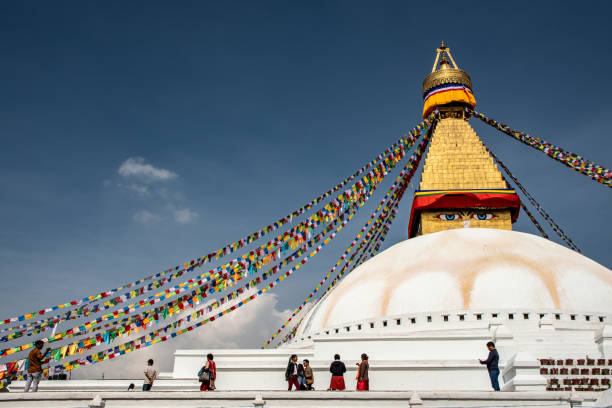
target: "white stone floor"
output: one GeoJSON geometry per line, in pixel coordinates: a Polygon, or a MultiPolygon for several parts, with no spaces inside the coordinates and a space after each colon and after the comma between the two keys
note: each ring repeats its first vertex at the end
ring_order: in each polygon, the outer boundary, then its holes
{"type": "Polygon", "coordinates": [[[218,391],[210,392],[188,391],[154,391],[150,392],[104,391],[40,391],[36,393],[12,392],[0,393],[0,407],[23,408],[58,407],[71,408],[85,408],[97,394],[106,402],[106,408],[135,407],[254,407],[253,401],[259,393],[265,402],[265,407],[370,407],[444,408],[525,407],[525,408],[594,407],[601,393],[585,392],[579,394],[581,401],[570,402],[571,394],[567,392],[502,392],[468,391],[462,392],[418,391],[418,397],[423,401],[414,400],[414,391],[381,391],[359,392],[352,391],[338,392],[321,391],[301,392],[273,391],[218,391]]]}

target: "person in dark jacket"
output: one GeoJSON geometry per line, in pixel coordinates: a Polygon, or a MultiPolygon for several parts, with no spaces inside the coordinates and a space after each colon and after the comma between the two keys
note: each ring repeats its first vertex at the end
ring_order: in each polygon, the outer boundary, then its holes
{"type": "Polygon", "coordinates": [[[492,386],[495,391],[499,391],[500,389],[498,379],[500,371],[498,365],[499,359],[499,355],[497,351],[493,342],[488,342],[487,347],[489,351],[489,354],[486,360],[479,360],[480,364],[486,364],[487,368],[490,378],[492,386]]]}
{"type": "Polygon", "coordinates": [[[334,360],[330,366],[330,371],[332,374],[330,385],[330,390],[337,390],[341,391],[346,389],[344,380],[343,375],[346,371],[345,365],[340,359],[340,355],[335,353],[334,360]]]}
{"type": "Polygon", "coordinates": [[[294,354],[290,357],[287,368],[285,374],[286,381],[288,381],[288,391],[291,391],[293,385],[295,385],[296,392],[300,390],[300,386],[298,380],[298,374],[297,355],[294,354]]]}

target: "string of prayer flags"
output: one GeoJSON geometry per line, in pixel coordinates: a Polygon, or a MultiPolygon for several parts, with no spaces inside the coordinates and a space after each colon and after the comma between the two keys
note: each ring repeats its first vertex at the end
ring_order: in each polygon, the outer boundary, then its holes
{"type": "Polygon", "coordinates": [[[524,133],[512,129],[507,126],[471,109],[466,107],[465,112],[476,117],[482,121],[523,143],[540,151],[580,173],[587,176],[596,181],[612,188],[612,170],[603,167],[576,154],[554,145],[550,143],[524,133]]]}
{"type": "MultiPolygon", "coordinates": [[[[388,173],[403,157],[405,150],[401,148],[396,154],[387,156],[385,164],[381,162],[374,170],[367,173],[357,184],[359,188],[347,190],[330,203],[325,206],[323,210],[313,216],[316,222],[320,223],[322,218],[327,221],[336,219],[342,210],[347,209],[361,201],[364,196],[369,196],[388,173]]],[[[166,299],[177,295],[185,291],[185,284],[190,288],[195,284],[195,278],[182,283],[139,302],[105,315],[91,322],[55,335],[46,340],[50,342],[59,340],[67,336],[82,335],[81,331],[87,331],[102,321],[113,320],[142,307],[147,307],[166,299]]],[[[19,351],[33,347],[33,342],[23,346],[0,350],[0,357],[19,351]]],[[[215,291],[227,288],[227,276],[224,279],[216,282],[215,291]]],[[[113,299],[112,307],[128,299],[127,295],[113,299]]],[[[414,132],[406,139],[411,147],[418,132],[414,132]]],[[[275,259],[276,251],[268,255],[267,260],[263,265],[267,265],[275,259]]],[[[199,275],[199,279],[205,277],[209,282],[212,275],[207,274],[199,275]]],[[[237,280],[240,274],[234,274],[232,279],[237,280]]],[[[298,244],[302,242],[302,238],[298,237],[298,244]]],[[[110,308],[112,305],[105,305],[104,308],[110,308]]],[[[171,308],[169,312],[171,316],[173,312],[171,308]]],[[[197,284],[202,285],[201,280],[197,284]]]]}
{"type": "MultiPolygon", "coordinates": [[[[299,250],[295,252],[290,256],[282,260],[279,264],[263,275],[264,279],[278,271],[283,266],[287,265],[303,253],[309,247],[311,247],[318,242],[340,221],[345,222],[346,211],[339,218],[337,217],[321,232],[313,238],[299,250]]],[[[123,327],[119,327],[118,331],[114,328],[85,340],[91,342],[96,340],[108,344],[118,336],[129,332],[131,328],[127,323],[134,323],[129,317],[123,327]],[[101,335],[102,340],[99,339],[101,335]]],[[[192,299],[180,299],[166,306],[161,312],[163,317],[177,313],[185,307],[185,303],[192,302],[193,298],[200,293],[200,288],[192,294],[192,299]]],[[[369,198],[374,191],[372,188],[367,195],[351,205],[346,209],[350,209],[355,213],[369,198]]],[[[84,333],[76,332],[72,329],[45,340],[49,342],[57,341],[67,336],[70,337],[84,333]]],[[[158,309],[146,312],[143,316],[148,317],[137,316],[135,324],[141,324],[146,327],[149,316],[160,311],[158,309]]],[[[4,356],[16,351],[20,351],[33,347],[33,343],[20,346],[19,350],[9,349],[1,350],[0,355],[4,356]]],[[[72,355],[76,353],[77,349],[77,343],[71,345],[68,351],[68,355],[72,355]]],[[[222,299],[213,304],[210,308],[216,308],[225,301],[222,299]]],[[[65,358],[65,349],[61,348],[62,352],[61,358],[65,358]]],[[[120,314],[114,313],[106,316],[116,317],[120,314]]],[[[238,294],[233,295],[229,294],[227,301],[238,294]]],[[[219,286],[210,290],[212,291],[219,290],[219,286]]],[[[236,279],[243,279],[239,275],[236,279]]],[[[304,243],[304,240],[300,240],[299,243],[304,243]]],[[[250,282],[253,286],[256,281],[250,282]]],[[[78,343],[79,344],[83,343],[83,339],[78,343]]],[[[174,294],[173,291],[167,295],[174,294]]],[[[56,351],[54,357],[58,355],[56,351]]],[[[284,276],[279,278],[283,280],[284,276]]]]}
{"type": "MultiPolygon", "coordinates": [[[[379,226],[376,224],[381,222],[389,211],[395,208],[401,199],[406,188],[419,165],[430,138],[431,134],[427,132],[423,140],[408,161],[396,179],[383,199],[367,221],[330,271],[326,274],[322,280],[298,307],[294,311],[290,316],[262,347],[262,349],[267,348],[282,331],[315,295],[334,272],[339,265],[344,261],[350,252],[357,243],[370,224],[376,217],[380,210],[384,207],[384,211],[380,215],[353,255],[332,283],[333,284],[340,279],[356,255],[359,254],[363,246],[368,240],[370,234],[379,226]],[[395,200],[391,206],[384,206],[389,197],[395,200]],[[402,187],[397,189],[398,185],[402,187]]],[[[420,130],[416,130],[413,134],[420,134],[420,130]]],[[[416,137],[412,142],[411,148],[416,140],[416,137]]],[[[325,291],[329,291],[332,286],[325,291]]]]}
{"type": "MultiPolygon", "coordinates": [[[[489,152],[495,161],[513,181],[529,201],[549,224],[553,230],[569,247],[577,252],[581,252],[579,248],[574,243],[540,205],[527,191],[521,183],[516,178],[499,158],[487,147],[489,152]]],[[[536,221],[536,227],[540,225],[536,221]]],[[[541,226],[538,228],[542,231],[541,226]]],[[[530,219],[534,217],[531,216],[530,219]]]]}
{"type": "MultiPolygon", "coordinates": [[[[290,246],[304,244],[296,252],[296,257],[305,254],[308,248],[315,248],[292,267],[267,285],[253,293],[249,292],[281,269],[277,266],[256,278],[221,299],[200,308],[194,312],[169,324],[157,330],[152,331],[136,339],[102,351],[97,351],[78,359],[54,367],[53,371],[64,371],[99,362],[170,339],[213,321],[243,306],[269,290],[297,271],[325,246],[346,226],[375,190],[377,186],[389,172],[404,156],[407,141],[412,144],[411,137],[401,139],[401,145],[391,154],[382,157],[376,166],[370,166],[370,170],[360,180],[317,213],[320,217],[319,222],[330,221],[335,225],[340,225],[326,239],[319,235],[306,242],[302,236],[290,246]],[[206,313],[214,313],[204,320],[179,329],[183,323],[204,317],[206,313]],[[348,216],[337,216],[349,210],[348,216]],[[216,310],[226,305],[220,312],[216,310]]],[[[158,323],[160,315],[171,316],[185,310],[186,304],[181,302],[173,307],[169,307],[152,319],[147,317],[133,325],[118,327],[89,339],[81,339],[77,342],[54,350],[51,357],[55,361],[58,351],[60,360],[84,351],[101,344],[109,344],[124,334],[136,333],[140,330],[145,330],[148,324],[158,323]]],[[[250,273],[249,268],[235,268],[233,273],[214,282],[219,285],[213,291],[222,287],[226,288],[250,273]]],[[[266,263],[277,260],[281,255],[281,249],[266,254],[266,263]]],[[[97,296],[95,300],[107,298],[107,304],[116,305],[121,302],[121,298],[111,298],[108,293],[106,296],[97,296]]],[[[216,259],[241,247],[240,243],[217,253],[216,259]]],[[[7,322],[29,320],[34,316],[30,314],[14,320],[7,318],[7,322]]],[[[185,264],[185,268],[193,268],[197,264],[193,262],[185,264]]],[[[423,122],[428,126],[433,122],[433,117],[423,122]]],[[[114,310],[112,319],[122,315],[114,310]]],[[[161,297],[171,294],[162,291],[161,297]]],[[[283,251],[291,245],[283,244],[283,251]]],[[[77,301],[70,306],[79,306],[77,301]]],[[[193,302],[190,298],[191,303],[187,303],[193,308],[193,302]]],[[[196,282],[192,282],[189,287],[193,287],[196,282]]],[[[147,307],[156,303],[155,299],[147,307]]],[[[47,308],[38,315],[46,313],[47,308]]],[[[424,128],[422,123],[418,129],[424,128]]],[[[306,235],[313,234],[309,230],[306,235]]],[[[270,228],[266,233],[275,228],[270,228]]]]}
{"type": "MultiPolygon", "coordinates": [[[[80,306],[86,303],[97,301],[109,297],[122,290],[131,288],[150,280],[158,278],[167,274],[194,267],[223,257],[238,250],[271,232],[291,222],[294,217],[298,217],[326,198],[342,188],[360,175],[372,168],[378,172],[376,165],[379,165],[395,153],[403,151],[409,136],[403,136],[383,152],[354,173],[327,191],[288,215],[263,228],[217,250],[208,254],[168,269],[153,275],[148,276],[112,289],[65,303],[49,307],[38,311],[0,320],[0,326],[31,319],[35,317],[56,311],[80,306]]],[[[435,116],[435,112],[417,125],[416,129],[421,130],[428,127],[435,116]]]]}
{"type": "Polygon", "coordinates": [[[547,239],[550,239],[546,232],[544,230],[541,225],[527,208],[521,200],[521,207],[528,217],[538,230],[542,236],[543,237],[547,239]]]}
{"type": "MultiPolygon", "coordinates": [[[[293,267],[270,283],[253,294],[246,294],[245,298],[204,320],[172,333],[168,334],[168,332],[174,330],[187,320],[186,317],[174,322],[134,340],[122,344],[90,355],[73,361],[62,363],[60,366],[63,371],[68,371],[78,367],[93,364],[122,355],[128,352],[146,347],[165,341],[214,321],[236,310],[265,293],[279,283],[298,270],[305,264],[325,246],[344,228],[357,212],[354,208],[348,216],[348,219],[344,219],[331,235],[322,242],[311,252],[305,257],[295,264],[293,267]]],[[[205,310],[211,311],[218,308],[222,302],[217,301],[212,305],[206,305],[196,312],[201,312],[205,310]]],[[[238,300],[238,294],[243,291],[236,291],[235,293],[224,297],[229,300],[238,300]]],[[[248,290],[253,288],[258,281],[250,282],[244,287],[248,290]]],[[[304,248],[312,247],[313,245],[305,244],[304,248]]]]}

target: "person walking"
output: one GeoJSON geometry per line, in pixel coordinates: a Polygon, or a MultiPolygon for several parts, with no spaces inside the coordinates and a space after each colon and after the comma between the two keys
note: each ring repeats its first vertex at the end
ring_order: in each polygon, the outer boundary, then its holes
{"type": "Polygon", "coordinates": [[[288,381],[288,391],[292,391],[292,387],[294,384],[297,392],[300,388],[298,380],[298,372],[297,359],[298,359],[297,355],[293,354],[290,358],[288,364],[285,374],[286,381],[288,381]]]}
{"type": "Polygon", "coordinates": [[[214,361],[214,357],[212,353],[208,353],[207,356],[207,361],[198,374],[198,376],[201,382],[200,391],[211,391],[215,390],[216,370],[216,364],[214,361]]]}
{"type": "Polygon", "coordinates": [[[357,385],[356,390],[359,391],[369,391],[369,380],[368,373],[369,369],[368,356],[364,352],[361,356],[361,361],[358,365],[357,381],[357,385]]]}
{"type": "Polygon", "coordinates": [[[39,382],[42,376],[42,362],[43,358],[47,353],[50,350],[48,349],[41,353],[41,351],[45,343],[41,340],[37,340],[35,343],[35,348],[29,353],[28,358],[28,369],[24,391],[25,392],[29,392],[31,386],[32,388],[32,392],[37,392],[39,382]]]}
{"type": "Polygon", "coordinates": [[[346,371],[345,365],[340,359],[340,355],[335,353],[334,360],[330,366],[330,371],[332,374],[329,390],[336,390],[341,391],[346,389],[345,383],[343,375],[346,371]]]}
{"type": "Polygon", "coordinates": [[[147,363],[147,367],[145,368],[144,373],[145,377],[142,389],[144,391],[150,391],[154,382],[156,378],[157,374],[156,370],[153,367],[154,361],[153,359],[149,359],[147,363]]]}
{"type": "Polygon", "coordinates": [[[310,367],[309,361],[308,359],[304,359],[303,361],[305,382],[307,391],[308,390],[313,390],[314,377],[312,367],[310,367]]]}
{"type": "Polygon", "coordinates": [[[488,342],[486,345],[489,351],[489,354],[486,360],[479,360],[480,364],[486,364],[487,368],[489,374],[492,387],[496,391],[500,391],[498,379],[500,371],[498,365],[499,359],[499,355],[497,351],[493,342],[488,342]]]}

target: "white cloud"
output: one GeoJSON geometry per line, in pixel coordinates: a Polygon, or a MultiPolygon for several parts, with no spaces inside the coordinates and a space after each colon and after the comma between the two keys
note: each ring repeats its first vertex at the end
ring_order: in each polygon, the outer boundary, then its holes
{"type": "Polygon", "coordinates": [[[130,157],[121,164],[118,170],[118,174],[124,177],[135,177],[145,182],[166,181],[176,178],[177,174],[169,170],[156,167],[148,163],[146,163],[144,158],[140,157],[130,157]]]}
{"type": "Polygon", "coordinates": [[[143,224],[150,224],[158,221],[162,219],[161,218],[160,216],[147,210],[139,210],[134,214],[133,219],[137,222],[143,224]]]}
{"type": "Polygon", "coordinates": [[[181,224],[185,224],[194,222],[199,216],[199,214],[198,213],[187,208],[180,210],[176,210],[174,211],[174,215],[175,221],[181,224]]]}
{"type": "Polygon", "coordinates": [[[149,195],[149,191],[148,186],[139,184],[131,184],[127,187],[130,189],[136,192],[141,195],[149,195]]]}
{"type": "Polygon", "coordinates": [[[277,295],[268,293],[261,296],[255,301],[250,303],[214,322],[165,342],[161,343],[104,362],[74,370],[72,374],[72,379],[101,379],[103,372],[106,379],[115,378],[142,380],[144,367],[149,358],[154,359],[156,370],[163,372],[171,372],[173,366],[175,349],[205,349],[259,348],[278,328],[286,320],[291,310],[277,311],[277,295]]]}

